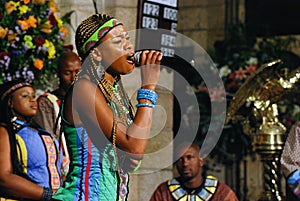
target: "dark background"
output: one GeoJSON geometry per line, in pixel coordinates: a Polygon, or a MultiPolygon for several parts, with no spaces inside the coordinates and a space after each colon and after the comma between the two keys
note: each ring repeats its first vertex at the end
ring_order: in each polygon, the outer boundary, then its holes
{"type": "Polygon", "coordinates": [[[276,35],[299,34],[300,32],[300,0],[246,0],[245,4],[246,8],[246,18],[245,20],[248,30],[257,36],[272,36],[276,35]]]}

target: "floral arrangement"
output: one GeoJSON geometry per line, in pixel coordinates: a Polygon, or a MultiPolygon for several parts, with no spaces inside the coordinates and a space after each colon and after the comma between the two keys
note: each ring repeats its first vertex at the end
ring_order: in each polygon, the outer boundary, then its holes
{"type": "Polygon", "coordinates": [[[258,67],[258,59],[255,57],[249,57],[249,59],[245,61],[244,65],[235,70],[230,68],[227,64],[223,66],[219,67],[219,73],[224,83],[227,93],[231,93],[234,94],[239,88],[248,78],[250,76],[255,73],[258,67]]]}
{"type": "MultiPolygon", "coordinates": [[[[216,88],[212,94],[214,96],[208,97],[207,89],[203,80],[199,79],[193,83],[192,91],[190,86],[187,91],[187,95],[196,94],[198,101],[201,114],[200,121],[201,130],[199,138],[203,137],[207,131],[207,126],[211,118],[210,113],[210,101],[217,102],[226,96],[228,106],[237,91],[251,75],[253,75],[262,64],[269,62],[275,59],[282,59],[287,66],[292,68],[288,70],[293,70],[293,66],[300,67],[300,58],[290,51],[291,46],[296,41],[291,37],[286,38],[276,37],[271,37],[260,39],[248,34],[242,24],[231,27],[229,30],[224,41],[215,43],[216,49],[210,54],[216,66],[219,70],[219,74],[223,81],[223,83],[227,94],[223,94],[216,88]]],[[[240,160],[247,155],[253,153],[252,146],[252,136],[244,134],[242,122],[232,122],[224,127],[221,137],[211,156],[214,156],[222,162],[229,163],[236,160],[240,160]]],[[[300,120],[300,108],[299,104],[300,92],[296,91],[287,95],[278,103],[279,115],[279,121],[285,125],[288,131],[294,122],[300,120]]],[[[191,126],[193,121],[193,111],[195,106],[188,107],[183,116],[184,121],[187,126],[191,126]]],[[[243,109],[245,114],[249,114],[251,110],[245,106],[243,109]]],[[[198,125],[195,121],[194,124],[198,125]]]]}
{"type": "Polygon", "coordinates": [[[16,78],[23,78],[28,81],[33,81],[36,83],[44,85],[49,80],[49,76],[55,75],[57,59],[64,50],[64,42],[68,33],[66,28],[64,27],[64,23],[67,19],[57,17],[58,7],[54,0],[8,0],[10,1],[0,0],[0,79],[0,83],[16,78]]]}

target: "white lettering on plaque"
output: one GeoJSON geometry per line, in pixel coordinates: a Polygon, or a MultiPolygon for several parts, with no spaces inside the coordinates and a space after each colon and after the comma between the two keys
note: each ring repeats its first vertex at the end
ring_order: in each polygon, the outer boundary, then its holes
{"type": "Polygon", "coordinates": [[[178,11],[177,10],[165,7],[164,9],[163,18],[175,21],[177,21],[177,15],[178,11]]]}
{"type": "Polygon", "coordinates": [[[175,53],[175,50],[173,49],[162,47],[161,46],[161,50],[164,56],[173,57],[174,57],[175,53]]]}
{"type": "Polygon", "coordinates": [[[158,27],[158,19],[153,18],[149,17],[145,17],[144,15],[142,22],[142,28],[157,29],[158,27]]]}
{"type": "Polygon", "coordinates": [[[161,39],[161,45],[173,47],[175,46],[175,36],[164,34],[162,34],[161,39]]]}
{"type": "Polygon", "coordinates": [[[148,3],[144,3],[143,14],[151,15],[152,16],[157,16],[155,17],[159,16],[159,10],[160,6],[158,5],[148,3]]]}

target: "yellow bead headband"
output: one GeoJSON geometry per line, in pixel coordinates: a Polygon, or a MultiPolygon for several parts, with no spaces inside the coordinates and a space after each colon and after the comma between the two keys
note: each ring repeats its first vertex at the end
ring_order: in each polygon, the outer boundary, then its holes
{"type": "Polygon", "coordinates": [[[2,95],[1,100],[2,100],[7,96],[14,92],[16,90],[23,87],[28,86],[32,86],[30,83],[26,82],[21,82],[23,83],[19,83],[14,85],[10,88],[2,95]]]}

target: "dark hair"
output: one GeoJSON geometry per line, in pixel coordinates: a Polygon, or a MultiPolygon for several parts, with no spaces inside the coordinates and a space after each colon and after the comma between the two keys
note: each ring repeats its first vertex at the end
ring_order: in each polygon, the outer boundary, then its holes
{"type": "Polygon", "coordinates": [[[60,55],[59,59],[58,57],[57,69],[59,73],[65,66],[66,62],[70,61],[71,60],[77,60],[77,58],[79,62],[81,62],[79,56],[75,53],[71,51],[67,51],[69,52],[66,52],[60,55]]]}

